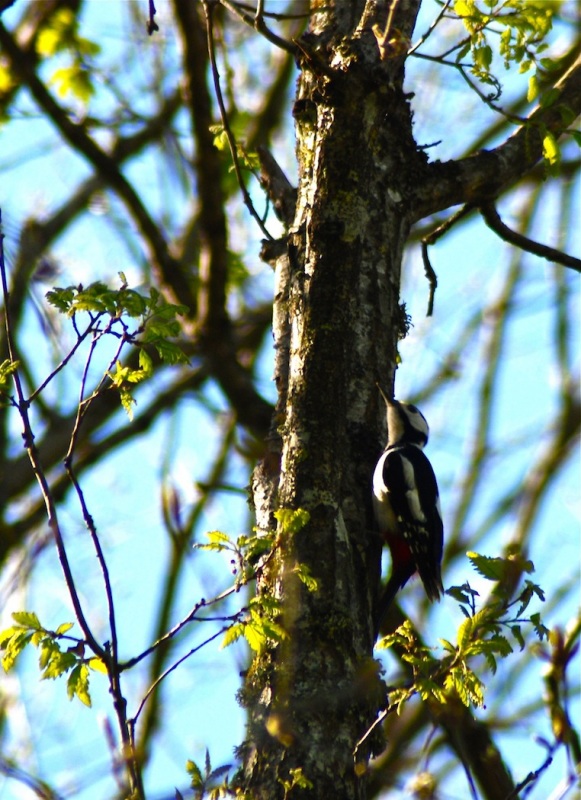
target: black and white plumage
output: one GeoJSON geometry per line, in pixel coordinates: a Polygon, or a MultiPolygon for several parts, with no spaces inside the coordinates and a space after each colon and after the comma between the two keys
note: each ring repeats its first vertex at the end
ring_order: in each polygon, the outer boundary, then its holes
{"type": "Polygon", "coordinates": [[[429,428],[424,416],[415,406],[388,399],[380,389],[387,406],[388,442],[375,468],[373,479],[373,504],[377,524],[391,552],[392,562],[391,575],[381,598],[378,610],[378,627],[397,593],[414,573],[418,572],[430,601],[438,600],[444,591],[441,579],[441,563],[443,544],[443,527],[437,482],[433,469],[422,449],[428,442],[429,428]]]}

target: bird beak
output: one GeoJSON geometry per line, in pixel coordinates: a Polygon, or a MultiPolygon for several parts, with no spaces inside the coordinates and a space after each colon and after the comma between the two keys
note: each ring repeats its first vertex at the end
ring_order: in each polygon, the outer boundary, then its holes
{"type": "Polygon", "coordinates": [[[376,385],[379,390],[379,391],[387,406],[389,405],[390,401],[388,398],[386,394],[383,390],[381,386],[377,381],[376,385]]]}

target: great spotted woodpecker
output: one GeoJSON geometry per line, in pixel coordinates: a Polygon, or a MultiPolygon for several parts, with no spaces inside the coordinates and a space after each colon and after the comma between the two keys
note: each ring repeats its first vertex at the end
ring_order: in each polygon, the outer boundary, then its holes
{"type": "Polygon", "coordinates": [[[388,438],[386,447],[375,468],[373,479],[373,502],[376,521],[391,553],[392,564],[391,575],[380,599],[377,616],[378,629],[396,594],[417,570],[430,601],[438,600],[444,591],[441,579],[441,563],[443,544],[443,528],[436,477],[429,461],[422,449],[428,441],[429,427],[422,413],[413,405],[388,399],[380,388],[387,407],[387,420],[388,438]]]}

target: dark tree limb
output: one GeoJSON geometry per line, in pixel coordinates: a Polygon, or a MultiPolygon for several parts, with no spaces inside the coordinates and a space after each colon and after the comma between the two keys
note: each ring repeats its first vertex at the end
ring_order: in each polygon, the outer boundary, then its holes
{"type": "Polygon", "coordinates": [[[581,55],[555,87],[560,92],[554,103],[547,107],[538,106],[528,118],[526,123],[501,145],[493,150],[480,152],[457,161],[437,162],[427,166],[425,179],[420,184],[413,201],[412,218],[416,221],[451,206],[462,204],[482,205],[496,198],[519,180],[540,161],[543,155],[543,138],[547,132],[558,138],[566,131],[573,119],[581,113],[581,55]]]}
{"type": "Polygon", "coordinates": [[[552,247],[537,242],[509,228],[501,219],[493,203],[488,203],[481,206],[479,210],[487,225],[505,241],[518,247],[548,260],[571,268],[577,272],[581,272],[581,260],[552,247]]]}
{"type": "Polygon", "coordinates": [[[423,263],[425,272],[430,288],[427,312],[428,317],[432,316],[437,285],[437,276],[430,261],[428,251],[428,247],[436,242],[442,236],[457,222],[465,217],[467,213],[471,210],[471,206],[465,206],[421,239],[421,250],[423,263]]]}
{"type": "Polygon", "coordinates": [[[8,57],[15,72],[28,88],[36,102],[74,150],[85,158],[109,186],[117,193],[132,215],[149,247],[150,256],[157,267],[165,283],[173,287],[179,302],[189,306],[187,301],[191,299],[190,285],[179,264],[171,255],[160,227],[147,210],[135,188],[125,177],[112,157],[99,147],[95,141],[88,135],[83,125],[73,122],[65,111],[57,102],[38,76],[34,67],[9,32],[0,21],[0,45],[8,57]]]}
{"type": "Polygon", "coordinates": [[[239,422],[260,440],[267,434],[273,408],[257,392],[250,372],[238,360],[233,338],[233,326],[226,307],[228,276],[228,250],[224,192],[222,186],[222,167],[221,156],[214,144],[210,127],[214,121],[207,77],[209,62],[205,22],[201,8],[185,0],[173,0],[184,49],[184,59],[193,132],[196,144],[198,197],[200,204],[199,222],[202,253],[200,264],[200,289],[198,306],[199,322],[199,340],[209,364],[209,368],[236,411],[239,422]]]}

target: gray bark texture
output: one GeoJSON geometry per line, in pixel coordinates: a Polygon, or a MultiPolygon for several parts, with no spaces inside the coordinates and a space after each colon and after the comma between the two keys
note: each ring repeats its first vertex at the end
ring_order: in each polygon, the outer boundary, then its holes
{"type": "MultiPolygon", "coordinates": [[[[284,605],[283,624],[290,638],[256,659],[248,675],[243,696],[250,713],[249,738],[245,752],[245,790],[254,798],[290,797],[364,798],[366,751],[354,758],[355,745],[372,723],[385,692],[371,657],[373,642],[372,612],[378,589],[381,548],[373,527],[369,479],[381,448],[382,402],[375,383],[392,386],[400,324],[399,287],[402,254],[410,226],[403,202],[424,172],[427,162],[412,138],[410,107],[402,91],[403,63],[399,56],[383,60],[371,25],[387,23],[359,3],[340,3],[317,14],[301,43],[302,67],[294,109],[300,175],[296,211],[285,252],[278,257],[274,323],[278,403],[268,456],[255,473],[253,489],[259,530],[277,526],[272,513],[279,508],[308,510],[311,519],[303,529],[281,542],[281,558],[264,573],[258,590],[278,595],[284,605]],[[292,571],[297,563],[308,565],[320,588],[310,593],[292,571]],[[314,788],[289,788],[297,768],[314,788]]],[[[399,10],[392,24],[404,36],[411,36],[418,2],[399,10]]]]}
{"type": "MultiPolygon", "coordinates": [[[[460,202],[482,203],[515,181],[514,160],[520,158],[520,174],[539,160],[542,153],[514,137],[507,143],[512,159],[506,160],[502,147],[458,162],[429,164],[413,138],[409,98],[403,92],[405,49],[412,35],[421,0],[401,0],[393,5],[379,0],[313,0],[310,27],[299,43],[301,70],[294,109],[299,177],[296,208],[285,242],[268,250],[277,275],[274,317],[275,367],[278,401],[265,457],[254,473],[252,489],[259,532],[277,529],[274,511],[304,509],[310,514],[308,524],[292,535],[278,524],[279,542],[276,558],[269,561],[258,580],[257,592],[277,597],[285,610],[280,621],[290,637],[258,654],[247,673],[241,699],[249,714],[247,738],[240,751],[244,764],[239,783],[246,796],[256,800],[297,797],[346,800],[366,798],[366,762],[380,743],[371,736],[355,751],[386,698],[373,658],[373,611],[380,579],[381,546],[373,527],[370,478],[385,437],[383,402],[375,384],[392,389],[398,342],[407,322],[398,298],[402,255],[411,225],[421,217],[460,202]],[[310,593],[296,576],[296,564],[306,565],[318,582],[318,590],[310,593]]],[[[460,710],[468,725],[472,716],[460,710]]]]}

